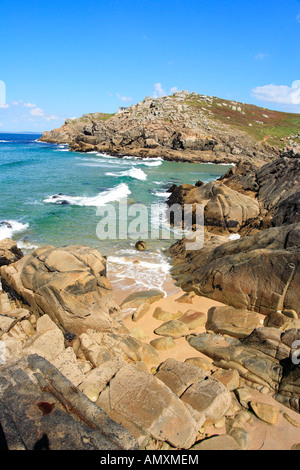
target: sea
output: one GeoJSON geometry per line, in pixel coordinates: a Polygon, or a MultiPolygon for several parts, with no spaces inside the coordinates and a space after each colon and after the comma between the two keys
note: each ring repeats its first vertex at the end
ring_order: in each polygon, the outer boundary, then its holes
{"type": "Polygon", "coordinates": [[[129,232],[129,237],[118,238],[118,218],[121,206],[127,202],[129,208],[138,203],[151,210],[163,211],[166,207],[166,201],[169,195],[168,190],[174,184],[179,185],[184,183],[193,184],[200,180],[206,182],[216,180],[228,170],[231,165],[224,165],[175,162],[165,161],[160,158],[140,158],[126,155],[121,158],[98,152],[81,153],[70,151],[67,144],[51,144],[38,141],[42,134],[0,134],[0,239],[10,238],[16,241],[20,249],[26,254],[43,245],[62,246],[79,244],[95,248],[107,257],[107,275],[120,301],[133,291],[153,289],[160,289],[166,294],[171,294],[177,291],[170,275],[170,261],[167,254],[167,248],[181,236],[170,233],[169,239],[151,239],[151,233],[141,230],[137,238],[146,241],[148,250],[142,252],[136,251],[135,244],[137,235],[129,232]],[[103,235],[99,238],[99,225],[105,214],[112,219],[115,215],[117,227],[115,237],[110,234],[105,240],[103,235]]]}

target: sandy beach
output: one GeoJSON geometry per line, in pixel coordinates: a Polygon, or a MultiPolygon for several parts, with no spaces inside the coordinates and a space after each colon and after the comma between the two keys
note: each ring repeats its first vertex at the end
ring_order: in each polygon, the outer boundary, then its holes
{"type": "MultiPolygon", "coordinates": [[[[273,398],[271,393],[264,394],[246,384],[244,380],[240,379],[240,385],[246,388],[252,400],[274,406],[279,412],[279,417],[276,425],[270,425],[258,419],[252,414],[251,419],[245,424],[245,428],[248,432],[250,436],[250,443],[249,450],[290,450],[292,446],[299,442],[300,430],[300,417],[298,413],[281,405],[273,398]],[[293,426],[284,416],[285,412],[294,422],[293,426]],[[298,427],[294,426],[297,422],[298,427]]],[[[190,310],[201,312],[207,315],[208,310],[212,307],[221,306],[224,304],[199,296],[195,296],[188,301],[191,303],[182,303],[177,301],[185,294],[181,289],[176,294],[168,296],[158,301],[151,304],[149,311],[141,318],[137,321],[132,321],[132,315],[128,313],[124,320],[125,325],[131,332],[133,336],[142,330],[145,334],[144,342],[149,344],[154,339],[159,338],[154,332],[163,322],[153,318],[154,311],[159,307],[165,311],[175,313],[180,312],[184,313],[190,310]]],[[[181,362],[185,361],[192,358],[201,358],[211,364],[212,372],[218,369],[213,366],[211,359],[191,347],[184,337],[175,339],[176,344],[174,348],[163,351],[158,351],[159,358],[157,362],[149,365],[148,368],[152,371],[168,358],[173,358],[181,362]]],[[[225,426],[217,427],[208,425],[205,429],[206,437],[215,435],[226,434],[225,426]]],[[[206,331],[205,326],[192,329],[190,334],[198,334],[206,331]]],[[[259,315],[261,324],[264,320],[264,315],[259,315]]]]}

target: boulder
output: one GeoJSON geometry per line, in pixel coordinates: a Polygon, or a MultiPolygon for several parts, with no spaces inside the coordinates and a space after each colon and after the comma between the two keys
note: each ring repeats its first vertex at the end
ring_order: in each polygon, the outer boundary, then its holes
{"type": "Polygon", "coordinates": [[[225,369],[233,369],[237,370],[240,376],[247,380],[267,387],[272,390],[277,401],[278,401],[300,413],[300,377],[299,366],[293,362],[293,345],[300,341],[300,329],[293,329],[283,332],[274,328],[263,327],[255,330],[246,338],[243,339],[225,338],[219,335],[204,333],[187,337],[188,343],[198,351],[214,360],[213,364],[217,367],[225,369]]]}
{"type": "Polygon", "coordinates": [[[216,181],[193,187],[189,186],[182,186],[175,188],[167,202],[169,206],[176,204],[185,205],[202,204],[204,207],[204,224],[207,230],[217,233],[236,233],[244,226],[254,219],[258,217],[260,211],[258,203],[255,199],[251,198],[232,189],[218,181],[216,181]]]}
{"type": "Polygon", "coordinates": [[[191,330],[204,326],[206,322],[206,315],[202,312],[198,312],[194,310],[189,310],[177,319],[179,320],[179,321],[187,325],[189,329],[190,330],[191,330]]]}
{"type": "Polygon", "coordinates": [[[184,323],[181,322],[177,320],[171,320],[169,321],[164,323],[160,326],[154,330],[154,333],[158,335],[170,337],[175,338],[179,338],[188,334],[189,330],[188,326],[184,323]]]}
{"type": "Polygon", "coordinates": [[[86,397],[52,365],[46,360],[37,355],[31,355],[12,364],[0,366],[0,399],[1,443],[7,450],[133,450],[138,448],[136,440],[123,426],[114,422],[97,406],[86,397]]]}
{"type": "Polygon", "coordinates": [[[100,330],[106,330],[119,329],[119,324],[112,318],[120,311],[114,300],[111,287],[105,276],[105,260],[98,251],[87,247],[73,246],[62,248],[56,248],[48,246],[36,250],[10,266],[2,266],[1,273],[3,287],[7,290],[19,301],[31,308],[29,309],[38,315],[48,314],[52,320],[65,331],[75,334],[80,334],[88,328],[94,328],[100,330]]]}
{"type": "Polygon", "coordinates": [[[299,158],[292,157],[288,152],[283,152],[280,157],[258,169],[256,173],[256,179],[259,186],[258,198],[260,206],[264,208],[272,218],[272,224],[278,226],[300,222],[300,210],[299,195],[300,191],[299,170],[299,158]]]}
{"type": "Polygon", "coordinates": [[[143,251],[147,250],[147,246],[145,242],[140,240],[141,241],[136,242],[135,247],[138,251],[143,251]]]}
{"type": "Polygon", "coordinates": [[[17,324],[23,320],[28,319],[30,316],[30,312],[26,309],[21,308],[17,308],[3,314],[0,313],[0,339],[3,334],[8,332],[17,324]]]}
{"type": "Polygon", "coordinates": [[[240,377],[238,371],[234,369],[219,369],[213,373],[212,377],[216,379],[226,386],[226,388],[230,391],[236,390],[239,387],[240,383],[240,377]]]}
{"type": "Polygon", "coordinates": [[[191,364],[179,362],[173,359],[169,359],[160,366],[159,370],[155,376],[165,383],[187,406],[197,423],[198,429],[200,429],[204,423],[208,424],[212,424],[222,418],[228,410],[231,403],[231,395],[224,385],[217,380],[209,376],[209,374],[198,367],[191,364]]]}
{"type": "Polygon", "coordinates": [[[177,299],[176,298],[176,302],[180,303],[184,303],[191,304],[193,303],[193,298],[195,297],[195,293],[193,292],[188,292],[190,293],[185,293],[182,295],[177,299]]]}
{"type": "Polygon", "coordinates": [[[146,315],[150,309],[150,303],[144,302],[146,303],[141,303],[137,308],[135,312],[133,313],[132,318],[133,321],[136,322],[138,321],[146,315]]]}
{"type": "Polygon", "coordinates": [[[154,312],[153,315],[154,318],[160,321],[166,322],[172,320],[179,318],[182,314],[182,312],[178,312],[174,313],[175,312],[170,312],[166,311],[160,307],[157,307],[154,312]]]}
{"type": "Polygon", "coordinates": [[[121,307],[122,309],[131,308],[138,308],[141,304],[148,303],[146,304],[151,304],[159,300],[164,297],[164,293],[158,290],[153,289],[145,291],[135,292],[131,294],[121,303],[121,307]]]}
{"type": "Polygon", "coordinates": [[[187,358],[185,361],[186,363],[194,365],[198,367],[199,367],[205,371],[212,371],[214,367],[213,366],[211,362],[205,357],[190,357],[192,358],[187,358]]]}
{"type": "Polygon", "coordinates": [[[225,334],[238,338],[242,338],[246,337],[256,328],[260,326],[260,321],[259,317],[256,313],[241,309],[236,309],[227,305],[226,307],[213,307],[209,309],[206,325],[206,329],[216,333],[225,334]]]}
{"type": "Polygon", "coordinates": [[[274,425],[277,423],[279,414],[278,409],[271,405],[263,403],[259,403],[251,401],[250,406],[256,416],[263,421],[269,424],[274,425]]]}
{"type": "Polygon", "coordinates": [[[188,410],[181,400],[162,382],[150,374],[144,371],[139,369],[138,365],[127,365],[120,369],[112,379],[109,384],[102,392],[97,403],[110,417],[129,429],[140,441],[145,438],[145,434],[159,441],[165,441],[174,447],[188,449],[194,443],[197,433],[197,428],[196,423],[188,410]]]}
{"type": "Polygon", "coordinates": [[[48,316],[49,315],[45,315],[37,321],[37,330],[36,334],[31,337],[25,344],[22,353],[25,356],[35,354],[37,354],[51,362],[59,355],[64,352],[65,348],[64,343],[64,337],[62,332],[48,316]]]}

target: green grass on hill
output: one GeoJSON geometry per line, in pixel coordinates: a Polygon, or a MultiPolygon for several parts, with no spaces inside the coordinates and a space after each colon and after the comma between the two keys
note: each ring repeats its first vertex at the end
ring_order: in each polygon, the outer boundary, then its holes
{"type": "Polygon", "coordinates": [[[280,147],[284,147],[286,143],[280,140],[299,133],[300,131],[300,114],[287,113],[275,111],[247,104],[224,100],[213,97],[211,103],[201,99],[196,96],[186,99],[186,104],[202,110],[207,109],[207,117],[238,129],[247,133],[258,141],[263,142],[280,147]]]}
{"type": "Polygon", "coordinates": [[[77,123],[94,121],[105,121],[111,118],[115,114],[101,113],[88,113],[90,114],[85,114],[79,118],[72,120],[73,125],[74,124],[77,123]]]}

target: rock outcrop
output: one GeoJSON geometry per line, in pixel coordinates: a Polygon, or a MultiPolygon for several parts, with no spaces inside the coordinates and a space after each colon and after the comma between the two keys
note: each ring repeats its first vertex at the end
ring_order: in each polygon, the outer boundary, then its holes
{"type": "Polygon", "coordinates": [[[16,242],[9,239],[5,239],[0,241],[0,267],[2,266],[11,264],[19,260],[23,257],[23,253],[22,252],[18,247],[16,242]]]}
{"type": "Polygon", "coordinates": [[[240,193],[224,185],[218,181],[194,186],[190,185],[184,185],[175,188],[171,194],[167,202],[170,207],[174,204],[202,204],[204,207],[204,223],[207,230],[217,234],[235,233],[239,232],[242,228],[258,217],[260,212],[258,202],[254,199],[246,195],[240,193]]]}
{"type": "Polygon", "coordinates": [[[300,383],[299,366],[294,363],[292,356],[294,352],[293,345],[300,340],[300,329],[293,329],[283,332],[274,328],[257,328],[248,337],[241,339],[226,338],[219,335],[205,333],[198,335],[190,335],[187,339],[191,346],[214,360],[214,365],[226,369],[233,369],[237,370],[241,377],[252,382],[266,386],[273,390],[276,400],[300,413],[300,383]]]}
{"type": "Polygon", "coordinates": [[[89,328],[94,328],[100,330],[111,330],[121,327],[113,317],[120,310],[114,300],[111,287],[105,276],[105,260],[98,251],[85,247],[76,246],[64,248],[47,247],[40,248],[13,264],[1,268],[2,285],[21,304],[29,307],[37,315],[48,314],[52,320],[66,332],[77,335],[89,328]]]}
{"type": "MultiPolygon", "coordinates": [[[[235,190],[256,198],[260,207],[260,211],[261,221],[273,226],[295,223],[300,221],[300,201],[299,197],[300,189],[299,163],[300,151],[290,150],[282,153],[280,157],[271,162],[264,165],[260,168],[256,168],[252,165],[247,165],[243,164],[229,170],[220,180],[224,184],[235,190]]],[[[265,224],[262,222],[258,228],[265,228],[265,224]]]]}
{"type": "Polygon", "coordinates": [[[265,314],[285,309],[293,309],[300,315],[300,224],[293,224],[263,230],[255,235],[224,243],[224,239],[211,237],[201,250],[185,251],[185,240],[181,240],[171,247],[170,253],[173,258],[173,266],[171,272],[176,281],[177,285],[187,292],[193,291],[198,295],[202,295],[232,306],[236,308],[259,312],[265,314]]]}
{"type": "Polygon", "coordinates": [[[299,162],[300,153],[286,152],[282,153],[280,157],[262,166],[257,165],[257,162],[241,162],[236,166],[229,169],[219,180],[205,184],[200,181],[193,185],[174,186],[169,189],[170,195],[167,202],[169,206],[179,203],[182,207],[186,204],[204,204],[204,222],[206,230],[216,234],[225,234],[237,232],[242,235],[251,235],[272,226],[278,226],[300,222],[300,201],[299,197],[300,191],[299,162]]]}

